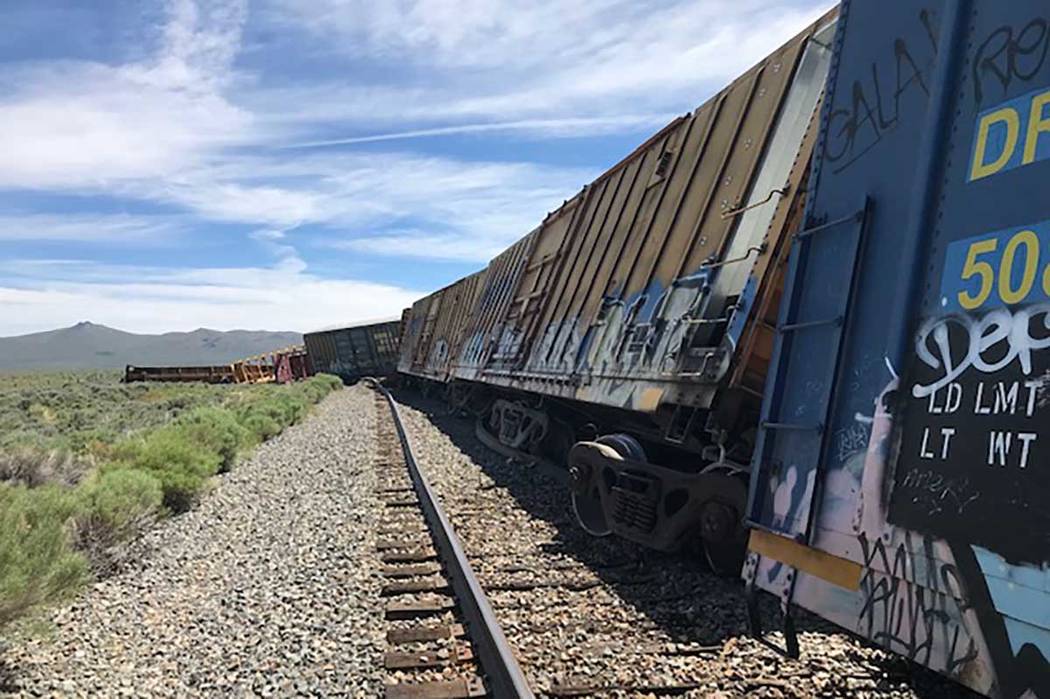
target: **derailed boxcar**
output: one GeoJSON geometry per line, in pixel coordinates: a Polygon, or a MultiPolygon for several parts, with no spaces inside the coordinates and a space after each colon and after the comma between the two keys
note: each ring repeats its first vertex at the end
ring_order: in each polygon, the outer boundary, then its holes
{"type": "Polygon", "coordinates": [[[303,335],[307,355],[313,371],[338,375],[345,383],[351,383],[365,376],[384,376],[396,373],[401,339],[401,320],[377,322],[323,330],[303,335]]]}
{"type": "Polygon", "coordinates": [[[450,285],[416,302],[409,313],[410,319],[405,328],[403,337],[405,348],[399,360],[399,371],[439,381],[448,379],[461,353],[468,327],[473,321],[471,315],[478,305],[479,295],[485,280],[486,270],[482,270],[450,285]]]}
{"type": "Polygon", "coordinates": [[[541,225],[492,261],[488,268],[418,301],[407,314],[400,372],[434,380],[464,382],[488,395],[487,429],[503,444],[521,451],[567,455],[580,522],[595,535],[615,533],[663,550],[702,544],[715,568],[737,571],[743,550],[746,477],[772,338],[787,243],[799,220],[804,183],[816,134],[816,113],[831,57],[834,11],[798,35],[692,113],[675,120],[547,217],[541,225]]]}
{"type": "Polygon", "coordinates": [[[274,376],[277,383],[289,383],[309,377],[314,373],[305,345],[301,345],[278,350],[273,353],[274,376]]]}
{"type": "Polygon", "coordinates": [[[1050,198],[1050,14],[1046,3],[933,0],[922,3],[847,2],[842,10],[803,228],[793,247],[773,362],[754,459],[748,513],[753,530],[744,574],[749,586],[779,595],[784,606],[799,605],[991,696],[1050,695],[1050,573],[1050,198]]]}

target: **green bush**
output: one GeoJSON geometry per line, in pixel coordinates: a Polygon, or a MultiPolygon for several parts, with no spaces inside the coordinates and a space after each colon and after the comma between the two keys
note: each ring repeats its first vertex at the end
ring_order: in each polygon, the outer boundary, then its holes
{"type": "Polygon", "coordinates": [[[129,541],[152,524],[162,512],[163,491],[159,481],[144,471],[128,469],[115,469],[95,474],[76,489],[78,505],[73,518],[75,547],[85,555],[96,573],[107,574],[126,551],[121,545],[129,541]]]}
{"type": "Polygon", "coordinates": [[[60,599],[74,590],[87,576],[87,563],[83,556],[73,551],[69,544],[69,519],[76,512],[77,502],[71,490],[60,486],[48,485],[35,488],[0,483],[0,627],[36,605],[60,599]]]}
{"type": "Polygon", "coordinates": [[[78,504],[76,516],[78,520],[103,527],[115,534],[114,539],[124,541],[135,533],[134,523],[158,514],[163,500],[163,490],[159,480],[145,471],[121,468],[100,472],[77,488],[78,504]]]}
{"type": "Polygon", "coordinates": [[[235,462],[240,450],[251,445],[252,437],[248,429],[237,421],[234,415],[228,410],[212,407],[196,408],[177,419],[172,428],[186,439],[218,454],[220,458],[219,471],[224,472],[229,470],[235,462]]]}
{"type": "Polygon", "coordinates": [[[302,386],[304,391],[309,395],[315,396],[311,402],[317,402],[331,392],[343,388],[343,381],[337,376],[329,374],[318,374],[295,386],[302,386]]]}
{"type": "Polygon", "coordinates": [[[188,441],[185,435],[177,426],[173,425],[153,431],[143,439],[128,440],[115,448],[115,461],[108,464],[104,471],[127,468],[144,471],[159,481],[162,491],[164,505],[175,512],[182,512],[189,508],[209,477],[217,473],[222,462],[221,455],[201,444],[188,441]]]}
{"type": "Polygon", "coordinates": [[[307,413],[308,405],[304,400],[296,396],[287,394],[274,394],[252,402],[241,408],[238,414],[238,419],[262,439],[267,439],[277,434],[286,427],[298,422],[307,413]]]}
{"type": "Polygon", "coordinates": [[[278,434],[282,431],[281,425],[273,418],[259,412],[245,411],[239,417],[242,425],[254,435],[258,441],[264,441],[278,434]]]}

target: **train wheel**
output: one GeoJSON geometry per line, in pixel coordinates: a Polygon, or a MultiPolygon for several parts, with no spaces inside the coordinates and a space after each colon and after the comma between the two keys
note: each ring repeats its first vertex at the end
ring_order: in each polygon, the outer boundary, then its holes
{"type": "Polygon", "coordinates": [[[731,507],[715,501],[711,501],[705,504],[701,512],[701,529],[703,533],[702,546],[705,559],[711,570],[719,576],[728,577],[739,575],[743,562],[746,545],[746,534],[738,525],[739,517],[731,507]]]}
{"type": "Polygon", "coordinates": [[[718,496],[704,503],[700,511],[700,532],[704,557],[712,571],[721,576],[732,577],[740,574],[746,552],[748,531],[742,526],[742,513],[746,507],[747,489],[746,477],[738,472],[723,473],[711,474],[720,479],[721,486],[717,488],[718,496]]]}
{"type": "Polygon", "coordinates": [[[600,537],[608,536],[612,531],[607,518],[601,496],[601,489],[607,486],[601,473],[595,471],[595,466],[586,462],[582,459],[574,458],[574,451],[578,454],[580,449],[600,449],[606,456],[619,460],[629,459],[642,461],[646,460],[645,452],[639,442],[628,434],[613,434],[601,437],[594,442],[578,442],[570,452],[569,460],[572,483],[572,504],[577,520],[583,529],[593,536],[600,537]]]}
{"type": "Polygon", "coordinates": [[[572,494],[572,503],[575,516],[580,525],[587,533],[597,537],[604,537],[611,534],[611,528],[608,523],[597,487],[593,486],[588,492],[579,493],[574,490],[572,494]]]}

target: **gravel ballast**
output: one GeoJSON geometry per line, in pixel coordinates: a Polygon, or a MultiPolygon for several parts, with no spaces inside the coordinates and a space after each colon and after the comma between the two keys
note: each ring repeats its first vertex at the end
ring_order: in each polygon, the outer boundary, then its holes
{"type": "MultiPolygon", "coordinates": [[[[481,445],[474,435],[474,419],[450,416],[447,405],[404,390],[397,397],[409,405],[402,412],[422,466],[437,491],[526,674],[538,695],[547,697],[571,686],[610,687],[595,696],[654,697],[641,687],[695,687],[682,695],[692,697],[805,697],[822,696],[895,697],[943,697],[976,696],[959,685],[892,654],[863,643],[819,619],[799,613],[801,660],[791,660],[747,635],[742,582],[717,577],[686,555],[662,555],[611,536],[597,539],[586,534],[575,521],[567,488],[538,468],[511,462],[481,445]]],[[[776,628],[776,601],[764,598],[765,628],[776,628]]],[[[769,639],[782,646],[782,634],[770,633],[769,639]]]]}
{"type": "Polygon", "coordinates": [[[52,633],[35,640],[17,640],[0,655],[8,676],[6,690],[23,696],[287,696],[291,695],[376,697],[382,695],[381,631],[373,524],[377,510],[374,493],[375,410],[373,392],[360,385],[328,396],[305,421],[259,447],[252,457],[224,476],[193,510],[162,523],[143,537],[144,558],[121,573],[93,585],[72,604],[51,612],[52,633]]]}

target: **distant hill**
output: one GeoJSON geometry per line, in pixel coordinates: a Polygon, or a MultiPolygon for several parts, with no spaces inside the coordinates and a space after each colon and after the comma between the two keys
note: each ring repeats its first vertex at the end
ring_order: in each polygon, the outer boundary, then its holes
{"type": "Polygon", "coordinates": [[[144,365],[200,365],[221,364],[302,342],[302,334],[293,332],[245,331],[220,331],[201,328],[190,332],[174,332],[155,335],[131,333],[88,322],[81,322],[71,327],[12,337],[0,337],[0,371],[121,368],[127,364],[144,365]]]}

